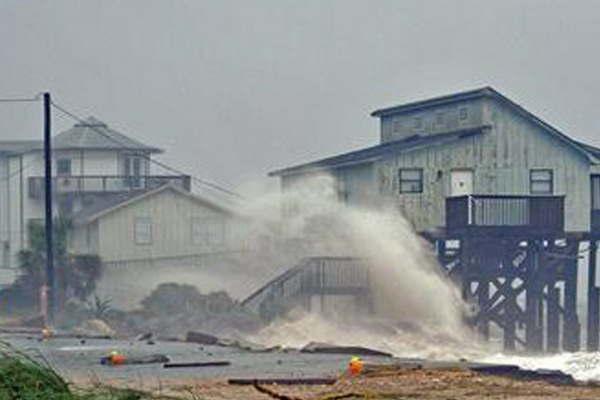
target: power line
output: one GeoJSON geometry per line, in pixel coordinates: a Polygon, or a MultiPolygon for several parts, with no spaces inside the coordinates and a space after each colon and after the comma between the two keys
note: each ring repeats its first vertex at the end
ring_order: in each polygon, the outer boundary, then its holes
{"type": "MultiPolygon", "coordinates": [[[[87,125],[84,119],[67,110],[52,100],[52,106],[64,114],[90,129],[126,149],[130,148],[125,144],[97,129],[93,126],[87,125]]],[[[243,198],[239,194],[229,190],[216,184],[194,176],[190,175],[191,179],[198,183],[239,198],[243,198]]],[[[179,175],[189,175],[184,172],[159,161],[155,160],[148,156],[141,154],[140,156],[148,161],[157,165],[166,170],[179,175]]]]}

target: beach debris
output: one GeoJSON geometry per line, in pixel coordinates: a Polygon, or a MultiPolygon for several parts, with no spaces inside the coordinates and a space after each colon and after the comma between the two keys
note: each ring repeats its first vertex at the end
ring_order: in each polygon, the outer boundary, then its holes
{"type": "Polygon", "coordinates": [[[134,357],[127,357],[123,354],[117,351],[112,351],[108,356],[101,359],[101,364],[106,365],[110,365],[114,366],[119,365],[140,365],[147,364],[166,363],[170,362],[170,358],[163,354],[153,354],[144,356],[134,357]]]}
{"type": "Polygon", "coordinates": [[[115,350],[110,352],[108,356],[106,357],[101,358],[100,363],[103,365],[110,365],[114,366],[118,365],[122,365],[125,363],[126,357],[121,353],[115,350]]]}
{"type": "Polygon", "coordinates": [[[355,356],[351,358],[351,359],[348,366],[348,371],[352,376],[356,376],[360,374],[362,372],[364,364],[361,358],[356,356],[355,356]]]}
{"type": "Polygon", "coordinates": [[[246,351],[250,352],[261,353],[266,353],[278,351],[282,351],[284,349],[280,346],[266,346],[251,342],[246,340],[240,339],[228,339],[219,339],[216,344],[223,347],[228,347],[246,351]]]}
{"type": "Polygon", "coordinates": [[[208,334],[200,332],[194,331],[187,332],[185,341],[195,343],[206,345],[217,345],[220,339],[218,337],[208,334]]]}
{"type": "Polygon", "coordinates": [[[326,378],[264,378],[258,379],[236,378],[228,379],[228,384],[233,385],[332,385],[337,382],[337,378],[324,377],[326,378]]]}
{"type": "Polygon", "coordinates": [[[232,365],[230,361],[211,361],[209,362],[184,362],[174,363],[168,362],[163,365],[164,368],[186,368],[209,367],[219,367],[232,365]]]}
{"type": "Polygon", "coordinates": [[[369,356],[392,357],[394,356],[390,353],[359,346],[351,346],[333,345],[325,343],[311,342],[300,350],[301,353],[333,354],[342,354],[360,356],[369,356]]]}
{"type": "Polygon", "coordinates": [[[47,340],[51,338],[53,336],[53,332],[50,328],[46,326],[41,330],[42,338],[43,340],[47,340]]]}
{"type": "Polygon", "coordinates": [[[98,336],[107,337],[114,337],[116,334],[114,330],[104,321],[99,319],[90,319],[85,321],[80,325],[73,330],[74,334],[83,336],[88,337],[98,336]]]}
{"type": "Polygon", "coordinates": [[[149,340],[153,337],[153,333],[152,332],[148,332],[146,333],[141,334],[137,336],[136,336],[135,340],[138,341],[145,341],[149,340]]]}

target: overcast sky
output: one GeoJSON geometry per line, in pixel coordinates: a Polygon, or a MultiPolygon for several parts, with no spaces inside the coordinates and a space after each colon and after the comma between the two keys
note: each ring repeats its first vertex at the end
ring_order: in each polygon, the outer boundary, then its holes
{"type": "MultiPolygon", "coordinates": [[[[271,170],[377,143],[379,126],[369,113],[379,107],[490,85],[575,138],[600,146],[600,61],[598,42],[600,35],[600,1],[281,1],[106,1],[0,1],[0,97],[29,96],[48,89],[58,103],[83,116],[94,115],[116,129],[167,152],[160,159],[189,173],[232,187],[263,177],[271,170]]],[[[41,137],[41,104],[0,104],[0,140],[41,137]]],[[[73,122],[55,114],[55,132],[69,127],[73,122]]]]}

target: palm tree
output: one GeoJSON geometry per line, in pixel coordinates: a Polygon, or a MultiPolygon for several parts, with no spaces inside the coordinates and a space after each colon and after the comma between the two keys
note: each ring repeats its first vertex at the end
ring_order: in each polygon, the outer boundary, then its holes
{"type": "MultiPolygon", "coordinates": [[[[54,252],[55,280],[57,308],[61,309],[67,298],[74,297],[83,301],[95,290],[96,284],[101,275],[101,263],[99,257],[95,255],[69,255],[67,251],[67,237],[70,227],[70,222],[63,218],[57,218],[54,222],[54,239],[53,244],[54,252]]],[[[40,288],[46,283],[46,250],[45,229],[42,223],[33,220],[28,226],[29,238],[29,248],[19,253],[19,264],[20,274],[12,288],[22,296],[21,301],[24,306],[34,307],[39,304],[38,300],[40,288]]]]}

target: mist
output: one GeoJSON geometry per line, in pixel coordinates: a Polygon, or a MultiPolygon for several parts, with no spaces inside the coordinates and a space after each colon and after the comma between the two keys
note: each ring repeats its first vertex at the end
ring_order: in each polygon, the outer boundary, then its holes
{"type": "MultiPolygon", "coordinates": [[[[56,102],[85,117],[91,114],[131,137],[165,150],[162,160],[189,173],[244,192],[243,182],[259,179],[274,185],[265,175],[270,170],[374,144],[378,137],[377,123],[368,113],[376,108],[491,85],[574,138],[598,145],[595,96],[600,84],[595,78],[600,59],[594,51],[600,30],[600,12],[595,1],[562,2],[558,1],[437,2],[431,1],[178,1],[54,1],[50,2],[6,0],[0,4],[0,42],[3,77],[0,86],[3,97],[30,96],[48,89],[56,102]]],[[[41,138],[41,105],[1,106],[2,139],[41,138]]],[[[55,133],[72,126],[74,121],[57,114],[54,119],[55,133]]]]}

